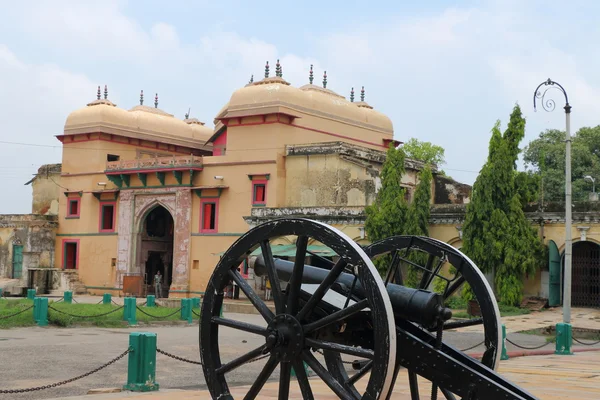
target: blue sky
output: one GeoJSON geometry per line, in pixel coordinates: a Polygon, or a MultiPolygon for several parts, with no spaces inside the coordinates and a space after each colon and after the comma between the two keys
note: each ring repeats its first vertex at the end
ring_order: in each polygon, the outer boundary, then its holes
{"type": "Polygon", "coordinates": [[[1,197],[0,213],[30,213],[32,187],[23,185],[42,163],[61,162],[60,144],[53,136],[61,134],[67,114],[95,98],[96,86],[108,84],[110,100],[127,109],[137,104],[141,88],[148,99],[158,91],[159,107],[182,118],[190,106],[192,115],[212,126],[213,118],[234,90],[244,85],[252,73],[257,79],[263,75],[265,60],[272,65],[280,58],[285,78],[297,87],[307,82],[309,65],[314,64],[316,81],[320,83],[323,70],[327,70],[329,88],[348,97],[351,87],[365,86],[367,101],[376,109],[389,115],[394,124],[395,138],[404,141],[414,136],[445,147],[447,163],[442,166],[453,178],[472,185],[486,157],[490,130],[498,118],[505,128],[512,107],[518,101],[527,119],[527,134],[523,145],[546,128],[564,128],[563,112],[533,112],[532,97],[535,87],[550,76],[568,90],[573,109],[572,128],[597,125],[600,95],[599,52],[600,27],[595,20],[600,11],[600,3],[592,1],[483,0],[408,2],[376,1],[276,2],[153,0],[142,1],[108,0],[97,2],[72,0],[36,1],[35,6],[0,0],[2,12],[0,30],[0,178],[11,195],[1,197]],[[5,142],[29,143],[39,146],[16,145],[5,142]]]}

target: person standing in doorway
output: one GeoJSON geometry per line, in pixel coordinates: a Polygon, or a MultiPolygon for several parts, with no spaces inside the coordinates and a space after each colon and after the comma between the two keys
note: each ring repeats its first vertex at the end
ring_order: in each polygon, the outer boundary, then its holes
{"type": "Polygon", "coordinates": [[[162,276],[160,270],[158,270],[154,278],[155,294],[156,298],[158,298],[162,297],[162,289],[161,291],[162,283],[162,276]]]}

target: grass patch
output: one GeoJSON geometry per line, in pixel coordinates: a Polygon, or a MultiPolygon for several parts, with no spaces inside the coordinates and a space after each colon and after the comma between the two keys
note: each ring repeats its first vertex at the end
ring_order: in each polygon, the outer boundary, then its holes
{"type": "MultiPolygon", "coordinates": [[[[71,304],[49,301],[48,322],[49,326],[67,327],[80,326],[90,326],[112,328],[127,327],[128,323],[123,320],[123,308],[112,304],[71,304]]],[[[180,321],[180,313],[179,308],[157,307],[143,307],[139,308],[150,315],[143,314],[140,310],[136,310],[137,322],[141,324],[150,324],[157,321],[180,321]]],[[[0,328],[8,328],[34,326],[33,308],[11,318],[0,319],[0,328]]],[[[33,300],[0,300],[0,318],[17,313],[17,312],[33,305],[33,300]]]]}
{"type": "Polygon", "coordinates": [[[451,309],[461,309],[463,310],[467,308],[467,301],[465,300],[460,296],[452,296],[446,300],[445,305],[447,307],[451,309]]]}

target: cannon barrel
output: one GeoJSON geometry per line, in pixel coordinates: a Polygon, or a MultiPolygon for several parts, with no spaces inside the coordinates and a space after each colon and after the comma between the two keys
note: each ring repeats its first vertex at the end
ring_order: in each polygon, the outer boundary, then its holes
{"type": "MultiPolygon", "coordinates": [[[[442,295],[426,290],[415,289],[395,284],[389,283],[386,287],[395,316],[417,323],[429,328],[435,327],[441,318],[442,323],[450,318],[452,314],[450,309],[444,307],[442,295]]],[[[328,274],[329,270],[309,265],[304,265],[302,284],[320,284],[328,274]]],[[[293,262],[275,258],[274,263],[277,274],[281,281],[289,282],[294,266],[293,262]]],[[[334,285],[346,292],[349,292],[354,280],[354,275],[342,272],[336,280],[334,285]]],[[[266,267],[263,256],[259,255],[254,262],[249,264],[258,276],[267,276],[266,267]]],[[[358,279],[352,292],[360,297],[365,297],[364,289],[358,279]]]]}

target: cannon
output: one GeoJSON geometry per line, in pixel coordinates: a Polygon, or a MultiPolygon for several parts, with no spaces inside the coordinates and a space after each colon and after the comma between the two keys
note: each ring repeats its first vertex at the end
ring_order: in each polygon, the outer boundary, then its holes
{"type": "Polygon", "coordinates": [[[497,373],[502,346],[500,315],[492,290],[478,267],[458,249],[432,238],[415,236],[394,236],[362,248],[342,232],[326,224],[302,218],[275,219],[254,227],[242,236],[223,254],[208,283],[201,308],[199,342],[203,374],[213,399],[246,399],[265,398],[265,382],[274,378],[278,381],[277,399],[289,399],[292,380],[296,381],[303,399],[319,399],[326,388],[337,398],[351,400],[385,400],[393,398],[392,391],[402,370],[406,373],[411,400],[422,399],[421,390],[434,400],[440,395],[447,399],[532,400],[537,398],[497,373]],[[264,320],[261,325],[220,315],[225,288],[233,282],[238,286],[264,320]],[[444,332],[481,328],[485,350],[480,354],[468,355],[444,339],[444,332]],[[468,320],[454,320],[446,302],[466,286],[479,305],[482,317],[468,320]],[[241,274],[237,267],[248,258],[256,276],[268,277],[272,290],[273,306],[268,306],[241,274]],[[255,347],[244,354],[234,356],[220,340],[223,336],[222,327],[245,332],[254,338],[255,347]],[[256,369],[256,377],[242,395],[234,397],[228,378],[239,368],[256,369]],[[295,244],[296,250],[292,262],[273,255],[272,242],[282,238],[295,244]],[[320,243],[336,255],[326,258],[309,249],[309,243],[320,243]],[[305,364],[313,371],[318,379],[308,379],[305,364]],[[260,255],[250,257],[259,249],[260,255]]]}

